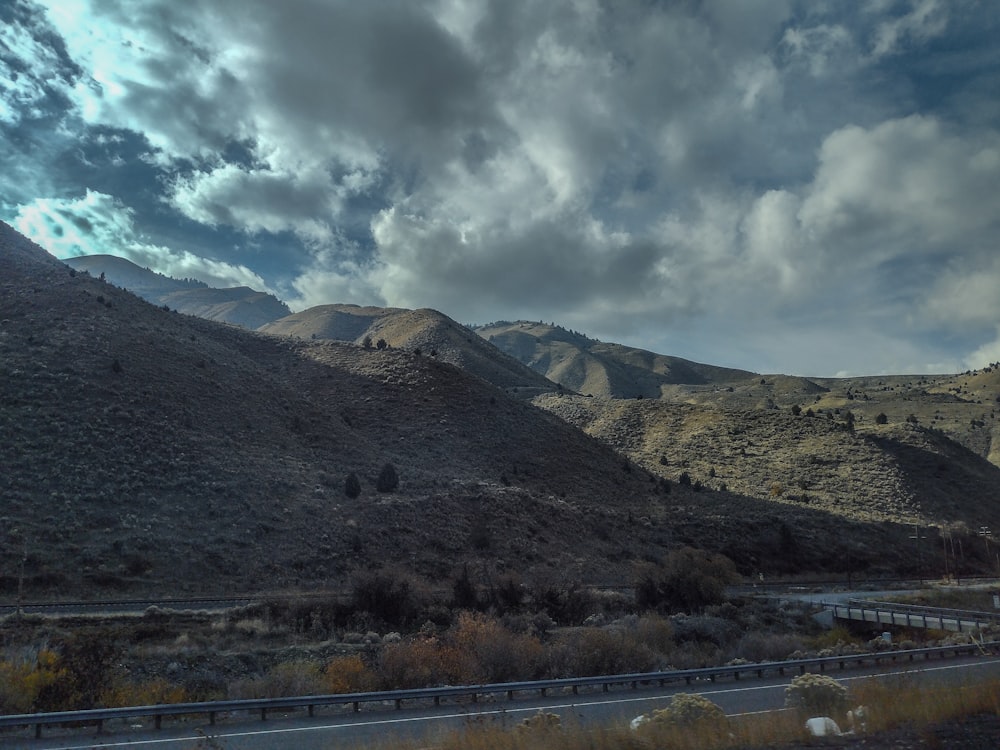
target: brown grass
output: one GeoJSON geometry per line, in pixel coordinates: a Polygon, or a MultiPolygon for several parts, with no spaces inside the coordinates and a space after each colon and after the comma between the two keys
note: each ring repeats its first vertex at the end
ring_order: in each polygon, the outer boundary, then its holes
{"type": "MultiPolygon", "coordinates": [[[[723,732],[716,726],[675,727],[663,726],[636,731],[621,726],[595,729],[567,726],[546,726],[535,731],[513,730],[484,725],[446,734],[434,741],[434,747],[443,750],[654,750],[661,747],[676,750],[712,750],[782,748],[790,750],[821,744],[806,737],[801,717],[790,711],[752,715],[731,719],[723,732]]],[[[855,738],[835,740],[837,746],[874,748],[915,746],[907,743],[932,736],[939,727],[977,716],[1000,716],[1000,680],[959,688],[921,688],[873,679],[852,692],[853,704],[867,706],[869,718],[865,731],[859,729],[855,738]]],[[[374,749],[393,747],[407,750],[427,745],[394,741],[391,745],[374,745],[374,749]]],[[[960,738],[966,730],[959,726],[952,729],[960,738]]]]}

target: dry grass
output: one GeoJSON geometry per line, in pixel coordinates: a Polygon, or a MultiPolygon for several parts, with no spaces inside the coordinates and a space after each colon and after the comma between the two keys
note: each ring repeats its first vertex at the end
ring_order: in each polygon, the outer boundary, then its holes
{"type": "MultiPolygon", "coordinates": [[[[732,718],[721,732],[718,724],[689,727],[661,726],[633,731],[626,727],[589,728],[546,724],[533,731],[478,725],[434,739],[433,746],[438,750],[656,750],[663,747],[672,750],[713,750],[781,748],[792,750],[822,744],[806,737],[803,718],[790,710],[732,718]]],[[[917,746],[910,743],[933,737],[936,727],[959,722],[955,731],[961,738],[965,719],[975,716],[1000,716],[1000,680],[959,688],[926,688],[872,679],[853,691],[851,697],[855,705],[865,705],[869,716],[866,729],[856,731],[856,738],[835,740],[836,746],[876,748],[917,746]]],[[[426,746],[426,742],[395,742],[371,746],[371,750],[390,748],[408,750],[426,746]]]]}

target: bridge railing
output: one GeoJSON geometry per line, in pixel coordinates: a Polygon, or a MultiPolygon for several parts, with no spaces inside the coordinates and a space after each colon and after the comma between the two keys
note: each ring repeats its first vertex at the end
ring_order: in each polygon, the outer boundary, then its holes
{"type": "Polygon", "coordinates": [[[311,717],[316,707],[341,706],[357,712],[363,704],[389,704],[400,710],[404,702],[433,701],[436,706],[444,699],[477,701],[484,696],[505,695],[509,701],[528,693],[544,695],[555,690],[577,694],[581,688],[599,689],[607,693],[612,687],[631,687],[684,683],[689,685],[696,681],[714,681],[721,679],[762,678],[766,675],[804,674],[808,671],[824,672],[829,668],[845,669],[850,666],[933,658],[955,657],[1000,649],[1000,641],[979,644],[960,644],[930,648],[849,654],[771,662],[739,664],[705,668],[532,681],[372,692],[199,702],[0,716],[0,729],[33,725],[36,738],[41,736],[43,726],[79,724],[96,724],[100,730],[104,722],[140,718],[153,718],[156,729],[160,728],[163,717],[183,715],[207,715],[212,725],[218,715],[239,712],[259,712],[261,720],[266,720],[269,711],[307,708],[311,717]]]}
{"type": "Polygon", "coordinates": [[[1000,615],[995,613],[919,606],[859,599],[851,599],[846,602],[824,602],[819,605],[831,610],[836,618],[910,627],[956,631],[961,632],[981,629],[1000,622],[1000,615]]]}
{"type": "Polygon", "coordinates": [[[920,605],[853,598],[847,600],[850,605],[877,605],[880,609],[932,615],[942,615],[948,617],[958,617],[969,620],[975,619],[985,621],[1000,622],[1000,611],[983,611],[936,607],[925,605],[920,605]]]}

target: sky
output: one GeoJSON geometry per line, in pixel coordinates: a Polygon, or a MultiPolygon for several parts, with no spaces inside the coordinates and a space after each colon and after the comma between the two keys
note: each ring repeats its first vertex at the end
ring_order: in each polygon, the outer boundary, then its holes
{"type": "Polygon", "coordinates": [[[770,373],[823,376],[958,372],[1000,361],[1000,11],[995,0],[426,0],[0,0],[0,217],[60,258],[108,252],[170,276],[271,291],[297,310],[331,302],[436,309],[464,324],[523,319],[552,322],[597,338],[707,363],[770,373]]]}

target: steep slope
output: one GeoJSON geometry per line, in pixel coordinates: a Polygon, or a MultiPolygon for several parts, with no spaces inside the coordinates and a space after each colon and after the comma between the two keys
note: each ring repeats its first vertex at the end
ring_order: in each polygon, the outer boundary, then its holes
{"type": "Polygon", "coordinates": [[[411,310],[395,308],[361,307],[354,305],[338,304],[319,306],[290,315],[261,327],[260,331],[306,339],[332,339],[360,344],[367,338],[373,343],[383,339],[390,348],[416,351],[454,365],[498,387],[512,390],[527,396],[556,389],[555,384],[484,341],[472,331],[437,311],[429,309],[411,310]]]}
{"type": "Polygon", "coordinates": [[[627,573],[632,559],[658,556],[674,542],[667,527],[631,529],[628,518],[640,515],[658,493],[646,475],[624,471],[621,457],[562,421],[435,358],[398,350],[377,351],[331,341],[299,341],[254,333],[162,310],[94,277],[75,274],[4,225],[0,227],[0,492],[3,498],[0,591],[13,595],[22,548],[27,550],[26,587],[28,596],[119,590],[167,592],[257,590],[290,585],[338,585],[352,569],[393,563],[434,577],[446,577],[471,558],[497,569],[596,580],[627,573]],[[394,464],[401,480],[395,492],[376,492],[376,479],[385,463],[394,464]],[[361,480],[360,497],[345,495],[345,478],[355,471],[361,480]]]}
{"type": "Polygon", "coordinates": [[[676,383],[703,384],[741,380],[754,376],[750,372],[706,365],[617,344],[596,341],[557,326],[536,322],[518,321],[492,323],[475,329],[481,336],[500,349],[567,389],[594,396],[620,398],[660,398],[665,387],[676,383]]]}
{"type": "Polygon", "coordinates": [[[95,277],[104,277],[109,283],[128,290],[156,305],[165,305],[179,312],[221,322],[227,322],[253,329],[289,314],[290,310],[285,304],[272,295],[245,287],[238,287],[223,289],[211,288],[201,282],[189,279],[183,280],[174,279],[143,268],[125,259],[109,255],[94,255],[65,259],[65,263],[77,271],[84,271],[95,277]]]}

